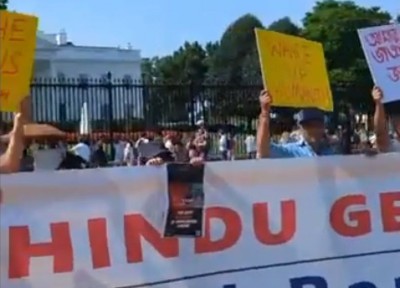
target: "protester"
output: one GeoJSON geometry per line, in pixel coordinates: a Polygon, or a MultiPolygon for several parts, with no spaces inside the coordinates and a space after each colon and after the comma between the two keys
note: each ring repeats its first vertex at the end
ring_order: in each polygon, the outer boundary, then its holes
{"type": "Polygon", "coordinates": [[[135,143],[135,150],[137,158],[137,164],[139,165],[143,165],[145,164],[144,157],[143,158],[139,151],[139,147],[143,144],[149,143],[149,136],[148,138],[145,132],[141,133],[139,138],[135,143]]]}
{"type": "Polygon", "coordinates": [[[20,167],[19,172],[30,172],[34,171],[34,158],[30,154],[28,150],[29,149],[24,149],[20,163],[20,167]]]}
{"type": "Polygon", "coordinates": [[[291,142],[290,139],[290,133],[286,131],[284,132],[283,132],[280,138],[279,143],[282,144],[286,144],[290,142],[291,142]]]}
{"type": "Polygon", "coordinates": [[[255,159],[256,157],[257,146],[256,145],[256,139],[254,135],[250,132],[246,135],[245,143],[247,158],[250,159],[255,159]]]}
{"type": "Polygon", "coordinates": [[[141,133],[139,138],[135,143],[135,149],[138,149],[141,144],[144,143],[148,143],[149,141],[150,140],[146,137],[146,133],[141,133]]]}
{"type": "Polygon", "coordinates": [[[82,159],[86,164],[86,166],[88,166],[90,162],[91,158],[91,150],[88,141],[84,138],[80,138],[78,144],[73,147],[72,146],[71,152],[82,159]]]}
{"type": "Polygon", "coordinates": [[[131,142],[129,141],[127,141],[124,148],[123,157],[123,161],[124,165],[131,166],[134,164],[134,159],[135,161],[133,146],[131,142]]]}
{"type": "Polygon", "coordinates": [[[272,97],[268,91],[265,90],[260,93],[260,99],[261,112],[259,118],[259,124],[257,134],[257,154],[258,158],[281,158],[304,157],[311,157],[329,155],[333,155],[334,151],[330,147],[327,142],[325,136],[324,114],[321,110],[314,108],[310,108],[304,109],[299,112],[297,120],[300,128],[302,140],[293,143],[281,144],[276,144],[271,141],[270,130],[270,110],[272,101],[272,97]]]}
{"type": "Polygon", "coordinates": [[[231,133],[228,133],[228,138],[227,136],[228,142],[227,140],[228,156],[228,160],[235,160],[235,156],[236,140],[235,136],[231,133]]]}
{"type": "Polygon", "coordinates": [[[114,164],[118,166],[123,164],[124,158],[124,151],[126,144],[126,142],[121,139],[116,139],[113,144],[114,154],[114,164]]]}
{"type": "Polygon", "coordinates": [[[20,113],[17,113],[14,118],[14,123],[12,131],[10,134],[9,143],[7,148],[4,154],[0,156],[0,174],[13,173],[18,172],[20,168],[20,162],[23,154],[24,146],[24,124],[25,122],[24,115],[20,113]]]}
{"type": "Polygon", "coordinates": [[[203,159],[206,160],[208,156],[209,148],[209,137],[207,129],[206,129],[204,120],[200,120],[196,122],[198,129],[195,135],[195,139],[194,143],[198,152],[203,159]]]}
{"type": "Polygon", "coordinates": [[[375,86],[372,91],[372,96],[375,103],[374,128],[376,136],[376,146],[380,152],[400,152],[400,101],[396,101],[383,105],[383,97],[384,99],[383,91],[379,87],[375,86]],[[394,133],[397,139],[391,139],[389,132],[389,124],[386,119],[387,115],[389,117],[393,127],[394,133]]]}
{"type": "Polygon", "coordinates": [[[64,170],[79,169],[83,169],[88,167],[87,162],[80,157],[69,151],[67,151],[64,156],[60,163],[56,169],[57,170],[64,170]]]}
{"type": "Polygon", "coordinates": [[[224,161],[228,160],[228,152],[229,148],[228,137],[226,133],[222,130],[220,130],[219,133],[219,139],[218,143],[219,151],[221,157],[224,161]]]}
{"type": "MultiPolygon", "coordinates": [[[[139,152],[142,156],[148,166],[157,166],[169,163],[178,162],[183,163],[179,161],[181,159],[176,159],[174,153],[167,149],[163,144],[156,141],[151,141],[151,142],[140,145],[139,152]]],[[[195,165],[200,165],[204,163],[203,157],[195,157],[191,159],[189,163],[195,165]]]]}
{"type": "Polygon", "coordinates": [[[185,163],[190,162],[189,152],[185,147],[185,146],[182,142],[178,140],[174,145],[174,153],[176,161],[179,162],[185,163]]]}
{"type": "Polygon", "coordinates": [[[93,153],[91,156],[91,167],[97,168],[98,167],[105,167],[108,165],[108,161],[106,152],[104,150],[104,144],[102,141],[98,141],[94,146],[93,153]]]}

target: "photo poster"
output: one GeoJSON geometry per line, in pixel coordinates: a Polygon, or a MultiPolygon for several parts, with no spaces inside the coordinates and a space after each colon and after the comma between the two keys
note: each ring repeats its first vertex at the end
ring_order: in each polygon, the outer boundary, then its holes
{"type": "Polygon", "coordinates": [[[203,236],[204,227],[204,203],[205,199],[204,190],[204,165],[199,166],[195,166],[188,164],[182,164],[172,163],[167,165],[168,189],[168,205],[165,224],[164,237],[199,237],[203,236]]]}

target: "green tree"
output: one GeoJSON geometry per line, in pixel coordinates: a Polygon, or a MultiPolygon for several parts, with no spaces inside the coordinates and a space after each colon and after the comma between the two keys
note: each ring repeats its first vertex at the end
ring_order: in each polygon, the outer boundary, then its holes
{"type": "Polygon", "coordinates": [[[300,27],[293,23],[289,17],[285,17],[275,21],[269,25],[268,29],[274,31],[295,36],[300,35],[301,31],[300,27]]]}
{"type": "MultiPolygon", "coordinates": [[[[216,52],[213,63],[210,66],[210,74],[213,79],[231,84],[243,83],[243,64],[248,56],[250,54],[255,50],[256,45],[254,29],[263,27],[261,21],[251,14],[246,14],[235,21],[229,26],[222,36],[218,50],[216,52]]],[[[253,58],[257,56],[253,54],[253,58]]]]}
{"type": "Polygon", "coordinates": [[[142,79],[143,83],[147,84],[151,84],[152,83],[156,80],[157,76],[157,63],[159,59],[158,57],[153,57],[155,58],[146,58],[142,59],[141,65],[142,79]]]}
{"type": "Polygon", "coordinates": [[[7,8],[8,0],[0,0],[0,10],[7,10],[7,8]]]}
{"type": "Polygon", "coordinates": [[[391,18],[390,14],[381,10],[377,7],[373,7],[369,8],[357,6],[354,2],[346,1],[325,0],[317,3],[311,12],[307,13],[303,21],[304,30],[303,31],[305,37],[322,43],[324,47],[326,59],[335,98],[335,104],[339,105],[349,102],[361,109],[366,109],[370,102],[370,91],[372,82],[366,61],[358,38],[357,29],[367,27],[390,23],[391,18]]]}
{"type": "Polygon", "coordinates": [[[258,92],[252,90],[259,90],[249,87],[242,86],[256,83],[261,84],[261,71],[256,46],[254,28],[263,28],[261,21],[251,14],[246,14],[235,21],[228,27],[221,37],[220,44],[213,57],[210,61],[208,77],[211,81],[219,84],[209,99],[210,109],[213,113],[210,113],[211,122],[230,122],[231,117],[243,117],[243,124],[250,123],[248,119],[253,117],[257,110],[257,105],[256,101],[258,92]]]}
{"type": "Polygon", "coordinates": [[[206,64],[207,53],[198,42],[189,43],[185,42],[180,48],[171,55],[160,58],[146,59],[142,64],[142,77],[147,84],[145,88],[147,91],[146,96],[148,111],[148,117],[153,123],[166,122],[183,122],[185,123],[189,121],[189,113],[193,108],[197,96],[200,92],[195,90],[204,82],[207,71],[207,62],[206,64]]]}

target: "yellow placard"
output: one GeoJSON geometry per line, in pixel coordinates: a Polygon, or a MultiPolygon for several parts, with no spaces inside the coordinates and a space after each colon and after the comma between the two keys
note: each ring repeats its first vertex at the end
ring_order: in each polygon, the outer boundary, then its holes
{"type": "Polygon", "coordinates": [[[36,42],[36,36],[38,21],[37,17],[4,11],[0,11],[0,101],[0,111],[5,111],[14,112],[19,110],[20,103],[23,98],[29,95],[30,82],[32,74],[36,42]]]}
{"type": "Polygon", "coordinates": [[[258,50],[262,72],[264,86],[269,90],[273,98],[273,105],[280,107],[294,107],[298,108],[315,107],[327,111],[333,111],[333,106],[332,93],[330,87],[322,44],[301,38],[270,31],[259,29],[255,29],[258,50]]]}

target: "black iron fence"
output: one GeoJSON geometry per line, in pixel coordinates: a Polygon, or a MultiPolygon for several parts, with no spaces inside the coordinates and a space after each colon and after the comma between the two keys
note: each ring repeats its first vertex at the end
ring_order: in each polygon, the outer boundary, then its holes
{"type": "MultiPolygon", "coordinates": [[[[168,129],[180,131],[189,131],[194,129],[197,121],[201,119],[205,121],[212,131],[222,128],[233,129],[237,134],[255,130],[257,117],[259,112],[258,95],[262,87],[258,85],[210,85],[190,83],[185,84],[145,83],[132,81],[125,79],[119,80],[111,78],[110,73],[106,79],[37,79],[32,82],[31,89],[33,121],[55,125],[64,131],[78,134],[81,126],[82,119],[88,123],[87,127],[90,133],[104,133],[111,137],[116,133],[130,133],[149,130],[168,129]]],[[[280,126],[286,128],[293,124],[292,117],[293,109],[278,109],[279,119],[283,119],[280,126]]],[[[12,118],[11,113],[0,113],[2,126],[8,126],[12,118]]],[[[8,127],[2,127],[4,131],[8,127]]]]}

